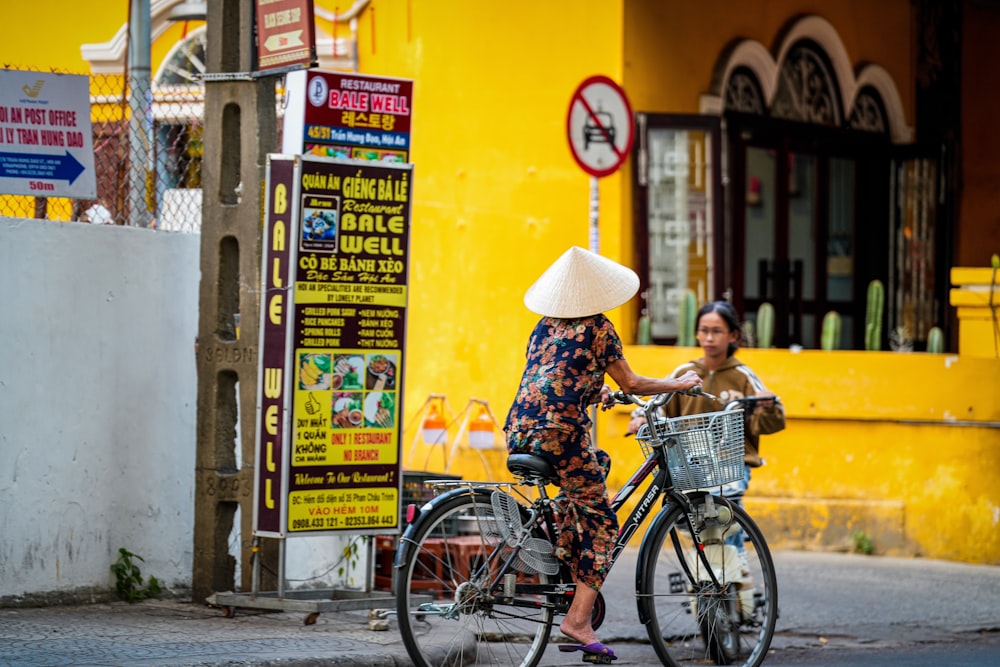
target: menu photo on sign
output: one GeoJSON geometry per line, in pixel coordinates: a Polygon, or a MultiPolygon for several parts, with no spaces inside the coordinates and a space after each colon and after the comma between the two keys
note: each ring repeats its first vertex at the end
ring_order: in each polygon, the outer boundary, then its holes
{"type": "Polygon", "coordinates": [[[395,532],[399,521],[400,452],[402,405],[401,394],[406,320],[409,217],[412,166],[302,157],[299,177],[299,224],[294,238],[297,258],[294,268],[291,333],[292,411],[289,454],[287,531],[291,533],[340,531],[378,533],[395,532]]]}

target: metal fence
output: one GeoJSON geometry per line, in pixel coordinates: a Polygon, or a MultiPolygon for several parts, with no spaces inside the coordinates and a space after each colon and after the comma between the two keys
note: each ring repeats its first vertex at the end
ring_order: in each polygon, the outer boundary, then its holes
{"type": "Polygon", "coordinates": [[[201,224],[201,178],[202,172],[204,87],[199,78],[175,84],[137,84],[121,74],[91,74],[90,79],[90,101],[97,198],[90,200],[4,194],[0,192],[0,216],[138,226],[170,231],[199,232],[201,224]]]}

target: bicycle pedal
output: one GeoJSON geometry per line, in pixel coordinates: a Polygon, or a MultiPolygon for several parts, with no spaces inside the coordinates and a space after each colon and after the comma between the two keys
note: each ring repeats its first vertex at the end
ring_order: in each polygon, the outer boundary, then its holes
{"type": "Polygon", "coordinates": [[[603,664],[612,664],[613,660],[617,659],[616,657],[605,655],[585,654],[582,659],[584,663],[603,664]]]}

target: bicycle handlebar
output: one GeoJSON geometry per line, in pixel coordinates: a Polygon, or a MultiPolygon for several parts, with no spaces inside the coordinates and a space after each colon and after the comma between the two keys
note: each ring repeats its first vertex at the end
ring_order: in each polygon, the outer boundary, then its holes
{"type": "MultiPolygon", "coordinates": [[[[627,394],[620,390],[613,392],[612,396],[618,404],[634,404],[646,410],[654,409],[664,405],[676,394],[681,394],[694,397],[703,397],[716,402],[723,403],[718,397],[703,390],[702,386],[696,386],[689,389],[655,395],[647,401],[636,395],[627,394]]],[[[723,410],[730,410],[737,407],[754,408],[758,403],[769,402],[780,403],[780,396],[767,396],[763,397],[753,396],[747,396],[728,400],[724,406],[723,410]]]]}
{"type": "Polygon", "coordinates": [[[665,405],[675,394],[682,394],[694,397],[705,397],[715,401],[719,399],[715,396],[703,391],[702,386],[696,386],[686,390],[682,390],[657,394],[648,400],[644,400],[637,395],[627,394],[621,390],[613,391],[612,396],[616,402],[622,404],[634,404],[642,408],[647,409],[659,407],[665,405]]]}
{"type": "Polygon", "coordinates": [[[728,410],[737,407],[754,408],[758,404],[766,402],[780,403],[780,397],[776,396],[748,396],[744,397],[731,399],[726,402],[724,409],[728,410]]]}

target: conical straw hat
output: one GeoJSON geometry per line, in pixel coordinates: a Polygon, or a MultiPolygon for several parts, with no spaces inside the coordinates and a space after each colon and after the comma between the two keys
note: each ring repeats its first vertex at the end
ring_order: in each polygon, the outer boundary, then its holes
{"type": "Polygon", "coordinates": [[[541,315],[559,318],[575,318],[599,314],[622,305],[635,295],[639,286],[639,278],[634,271],[618,263],[582,248],[573,246],[550,266],[526,292],[523,302],[530,310],[541,315]]]}

